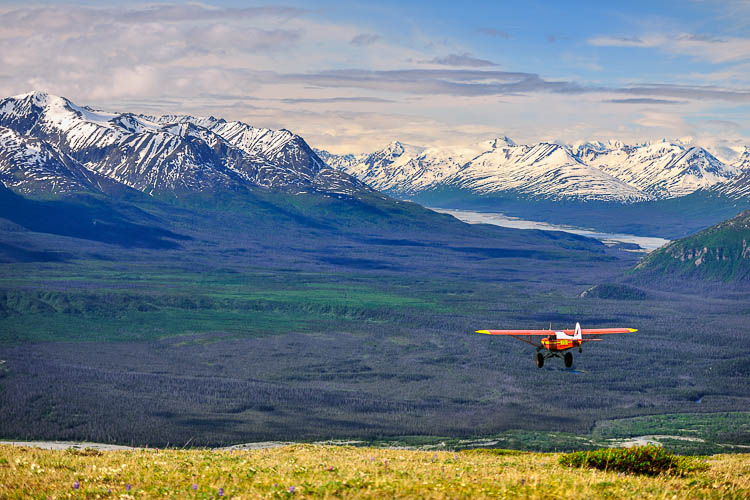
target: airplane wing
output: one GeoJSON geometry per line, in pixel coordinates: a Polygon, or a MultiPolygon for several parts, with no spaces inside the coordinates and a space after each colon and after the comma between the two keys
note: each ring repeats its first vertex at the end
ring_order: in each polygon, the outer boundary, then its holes
{"type": "Polygon", "coordinates": [[[477,330],[476,333],[492,335],[526,336],[531,335],[548,336],[555,333],[554,331],[548,330],[477,330]]]}
{"type": "MultiPolygon", "coordinates": [[[[552,335],[556,332],[553,330],[477,330],[476,333],[492,335],[527,336],[532,336],[536,335],[541,336],[547,336],[552,335]]],[[[633,333],[638,331],[637,329],[629,328],[601,328],[597,329],[581,329],[581,335],[597,335],[623,333],[633,333]]],[[[567,329],[562,331],[566,334],[571,336],[575,334],[575,329],[567,329]]]]}
{"type": "MultiPolygon", "coordinates": [[[[637,329],[629,328],[602,328],[598,329],[581,329],[581,335],[599,335],[606,334],[629,333],[633,333],[638,331],[637,329]]],[[[575,330],[565,330],[566,334],[570,335],[575,333],[575,330]]]]}

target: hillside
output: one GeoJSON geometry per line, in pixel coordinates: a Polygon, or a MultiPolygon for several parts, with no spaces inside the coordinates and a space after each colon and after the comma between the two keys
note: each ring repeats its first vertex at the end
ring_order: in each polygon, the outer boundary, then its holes
{"type": "Polygon", "coordinates": [[[748,455],[718,455],[707,459],[708,469],[682,476],[664,474],[654,477],[586,469],[574,469],[558,464],[560,454],[521,453],[502,450],[482,450],[463,452],[433,452],[326,446],[299,445],[257,450],[151,450],[99,452],[92,450],[51,451],[0,446],[0,496],[7,498],[74,496],[127,496],[207,498],[221,497],[230,498],[461,498],[622,498],[663,499],[666,492],[679,498],[744,498],[750,493],[747,475],[748,455]]]}
{"type": "Polygon", "coordinates": [[[750,281],[750,210],[746,210],[731,219],[711,227],[692,236],[677,240],[651,253],[636,266],[635,270],[643,274],[691,277],[728,281],[750,281]]]}

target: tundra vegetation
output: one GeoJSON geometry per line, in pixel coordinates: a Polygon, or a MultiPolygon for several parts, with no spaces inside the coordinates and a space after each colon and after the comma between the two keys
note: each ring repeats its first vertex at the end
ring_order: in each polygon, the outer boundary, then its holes
{"type": "Polygon", "coordinates": [[[750,496],[750,462],[747,455],[715,455],[706,459],[691,459],[694,466],[682,474],[666,472],[647,475],[611,469],[575,468],[559,464],[560,454],[501,452],[494,450],[476,450],[471,452],[423,451],[304,445],[258,450],[208,450],[150,449],[103,452],[92,450],[55,451],[5,446],[0,446],[0,498],[134,498],[138,497],[195,498],[482,498],[622,498],[655,499],[672,498],[741,499],[750,496]]]}

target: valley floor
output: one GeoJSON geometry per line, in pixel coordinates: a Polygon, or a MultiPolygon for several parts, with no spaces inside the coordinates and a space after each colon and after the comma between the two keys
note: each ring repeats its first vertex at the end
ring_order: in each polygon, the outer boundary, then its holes
{"type": "Polygon", "coordinates": [[[491,450],[464,452],[434,452],[306,445],[296,445],[263,450],[167,450],[151,449],[103,452],[91,449],[62,451],[0,446],[0,498],[60,498],[64,497],[119,498],[147,497],[192,498],[292,498],[515,498],[746,498],[750,495],[750,455],[719,455],[707,458],[708,470],[683,477],[664,475],[649,477],[584,469],[572,469],[559,465],[559,455],[491,450]]]}

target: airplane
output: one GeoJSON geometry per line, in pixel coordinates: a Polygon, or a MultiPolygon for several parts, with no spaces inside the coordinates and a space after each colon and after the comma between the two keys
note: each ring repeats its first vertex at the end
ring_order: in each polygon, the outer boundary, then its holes
{"type": "Polygon", "coordinates": [[[577,347],[579,352],[582,352],[582,344],[586,342],[601,341],[600,335],[622,333],[633,333],[639,330],[631,328],[615,328],[581,329],[580,323],[576,323],[575,330],[552,331],[551,327],[547,330],[477,330],[476,333],[492,335],[504,335],[511,336],[536,347],[537,351],[535,358],[537,367],[542,368],[546,359],[553,357],[562,357],[566,368],[571,368],[573,361],[572,352],[565,352],[577,347]],[[539,343],[532,341],[530,336],[543,336],[539,343]],[[594,338],[583,338],[584,335],[590,335],[594,338]],[[545,354],[541,352],[544,348],[549,352],[545,354]]]}

